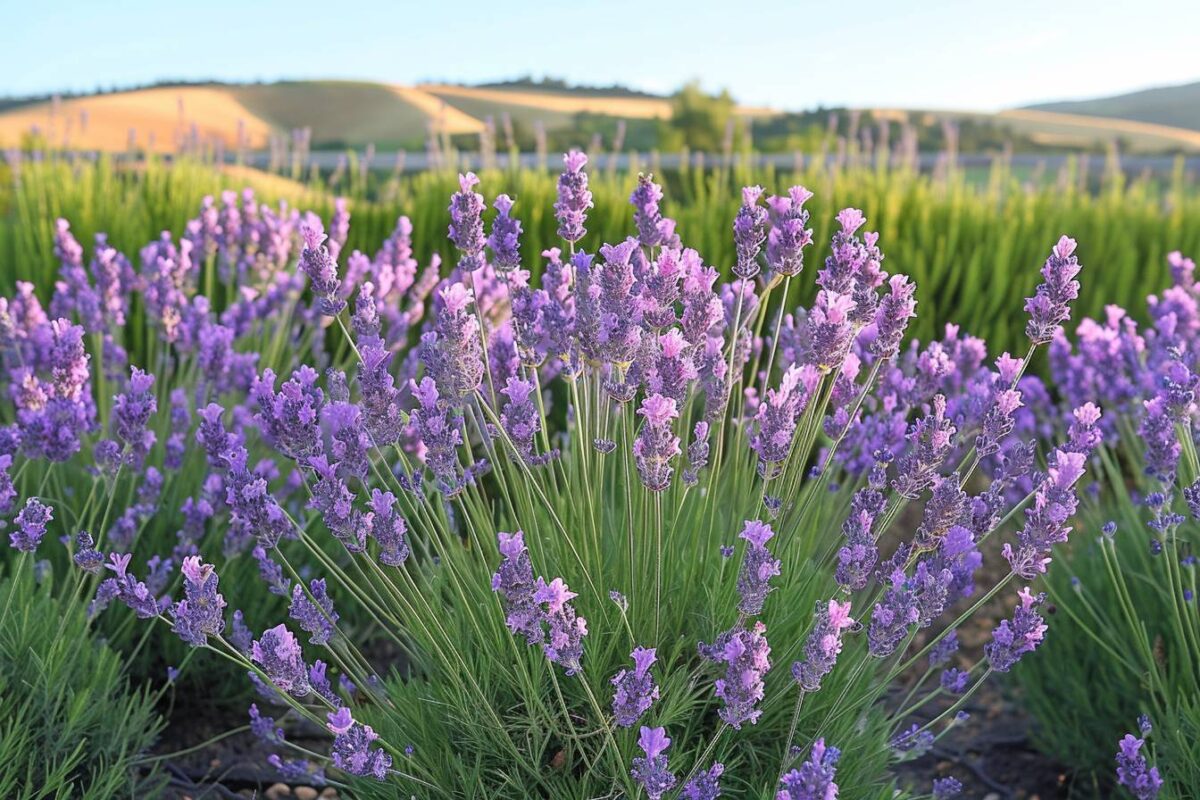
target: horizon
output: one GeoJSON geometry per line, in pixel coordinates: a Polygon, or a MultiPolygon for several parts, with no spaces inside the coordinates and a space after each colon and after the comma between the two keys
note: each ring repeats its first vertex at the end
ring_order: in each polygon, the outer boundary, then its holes
{"type": "Polygon", "coordinates": [[[545,0],[527,3],[519,10],[498,10],[477,0],[458,5],[451,25],[442,11],[424,4],[401,8],[374,0],[364,4],[339,27],[312,24],[323,17],[304,11],[303,4],[270,0],[247,9],[229,0],[213,0],[201,15],[149,0],[135,0],[118,15],[79,0],[68,0],[47,11],[24,6],[7,14],[14,41],[0,53],[0,95],[10,98],[105,91],[166,81],[241,83],[314,80],[353,80],[410,85],[433,82],[475,85],[525,77],[562,79],[574,86],[621,86],[662,96],[695,79],[709,92],[727,89],[740,104],[792,111],[834,107],[993,111],[1042,103],[1102,97],[1199,81],[1192,32],[1200,25],[1200,10],[1182,0],[1147,0],[1132,20],[1078,0],[1066,0],[1049,8],[1024,0],[969,16],[948,0],[904,10],[876,0],[863,2],[853,18],[829,7],[777,3],[761,6],[758,16],[732,14],[721,3],[669,1],[649,8],[624,0],[579,2],[566,11],[545,0]],[[88,30],[89,36],[70,43],[71,58],[48,59],[67,29],[88,30]],[[798,50],[795,69],[782,69],[769,54],[798,50]],[[1180,22],[1166,29],[1157,22],[1169,13],[1180,22]],[[600,57],[579,58],[583,43],[600,57]],[[1154,59],[1119,56],[1153,51],[1154,59]],[[423,33],[416,41],[406,35],[411,29],[423,33]],[[187,67],[180,66],[179,53],[187,53],[187,67]]]}

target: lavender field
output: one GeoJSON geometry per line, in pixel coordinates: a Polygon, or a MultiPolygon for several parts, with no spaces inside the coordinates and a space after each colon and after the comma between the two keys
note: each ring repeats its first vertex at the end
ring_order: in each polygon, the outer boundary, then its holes
{"type": "MultiPolygon", "coordinates": [[[[1200,293],[1187,255],[1123,251],[1164,280],[1152,288],[1103,274],[1115,248],[1091,193],[1057,213],[1099,235],[1095,245],[1068,227],[993,255],[1037,251],[1003,268],[1020,300],[999,310],[981,277],[948,303],[949,271],[905,275],[913,209],[879,201],[914,194],[965,219],[994,194],[894,172],[873,196],[868,174],[818,175],[820,182],[738,186],[731,171],[698,182],[704,193],[677,202],[650,173],[591,176],[585,153],[570,151],[546,191],[536,176],[500,171],[458,174],[438,203],[423,201],[446,176],[397,185],[400,215],[379,240],[356,231],[359,207],[370,222],[387,207],[377,191],[330,202],[319,185],[303,189],[322,213],[239,189],[176,201],[197,210],[186,222],[117,248],[95,222],[117,217],[81,200],[80,183],[23,163],[10,197],[11,270],[0,306],[0,507],[9,543],[0,595],[3,796],[215,796],[492,797],[844,798],[1030,796],[1194,797],[1200,778],[1195,534],[1200,478],[1194,431],[1200,293]],[[1035,768],[1021,775],[967,756],[1015,719],[1035,768]],[[1075,309],[1091,280],[1129,302],[1153,289],[1145,311],[1100,304],[1096,320],[1075,309]],[[1001,350],[956,324],[955,309],[989,318],[1001,350]],[[86,214],[87,238],[69,216],[40,216],[66,204],[86,214]],[[867,213],[835,198],[867,191],[867,213]]],[[[1195,242],[1194,191],[1181,183],[1167,229],[1195,242]]],[[[1151,230],[1162,189],[1121,189],[1151,230]]],[[[216,180],[200,166],[161,167],[163,180],[216,180]]],[[[1041,190],[1025,189],[1008,202],[1036,203],[1041,190]]]]}

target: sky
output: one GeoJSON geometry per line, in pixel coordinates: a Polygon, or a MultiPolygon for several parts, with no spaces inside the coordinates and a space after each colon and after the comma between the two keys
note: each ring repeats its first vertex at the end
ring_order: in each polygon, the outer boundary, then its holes
{"type": "Polygon", "coordinates": [[[167,79],[267,80],[311,78],[365,79],[407,84],[431,80],[476,83],[527,75],[556,77],[588,85],[620,84],[664,94],[695,78],[709,90],[726,88],[743,104],[799,110],[821,105],[995,110],[1048,100],[1083,98],[1200,80],[1200,3],[1195,0],[1140,0],[1136,4],[1072,0],[953,2],[947,0],[823,2],[630,0],[450,0],[411,2],[316,3],[240,0],[207,0],[203,3],[89,0],[29,2],[0,0],[0,96],[127,86],[167,79]]]}

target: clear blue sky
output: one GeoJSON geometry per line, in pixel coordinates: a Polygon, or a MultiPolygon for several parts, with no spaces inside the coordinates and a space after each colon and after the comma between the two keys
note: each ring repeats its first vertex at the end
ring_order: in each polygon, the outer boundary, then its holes
{"type": "Polygon", "coordinates": [[[580,84],[618,83],[664,93],[695,77],[709,89],[728,88],[741,102],[797,109],[821,105],[873,105],[990,110],[1044,100],[1094,96],[1200,79],[1200,3],[1195,0],[1142,0],[1131,4],[1088,0],[1001,0],[990,2],[866,0],[836,2],[595,0],[517,2],[500,0],[438,0],[352,3],[209,0],[205,2],[74,0],[68,2],[3,0],[0,46],[0,96],[140,83],[169,78],[240,80],[319,77],[368,79],[405,83],[432,80],[479,82],[528,74],[561,77],[580,84]]]}

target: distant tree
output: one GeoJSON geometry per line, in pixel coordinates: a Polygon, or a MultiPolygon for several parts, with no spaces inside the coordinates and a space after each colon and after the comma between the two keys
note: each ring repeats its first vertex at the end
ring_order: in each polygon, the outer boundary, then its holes
{"type": "Polygon", "coordinates": [[[726,89],[715,95],[710,95],[703,91],[698,82],[693,81],[684,86],[671,96],[672,112],[669,127],[681,135],[682,144],[693,150],[709,152],[720,152],[726,143],[735,112],[735,101],[726,89]]]}

